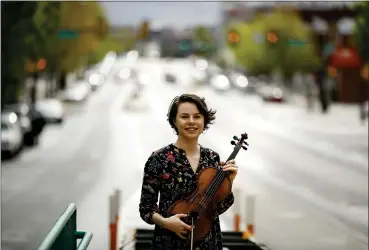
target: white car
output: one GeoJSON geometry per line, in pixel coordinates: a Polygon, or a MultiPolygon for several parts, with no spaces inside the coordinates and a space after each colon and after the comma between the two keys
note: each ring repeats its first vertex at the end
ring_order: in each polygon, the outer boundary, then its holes
{"type": "Polygon", "coordinates": [[[47,123],[62,123],[64,119],[65,113],[64,108],[62,102],[56,99],[50,99],[52,98],[48,99],[38,100],[35,105],[36,110],[39,111],[46,120],[47,123]]]}
{"type": "Polygon", "coordinates": [[[6,155],[13,156],[20,152],[22,148],[23,142],[23,134],[21,126],[17,115],[13,112],[7,112],[1,114],[1,150],[2,154],[5,153],[6,155]]]}
{"type": "Polygon", "coordinates": [[[67,101],[77,102],[84,101],[88,96],[90,94],[91,88],[89,84],[83,81],[75,83],[69,88],[64,92],[64,100],[67,101]]]}

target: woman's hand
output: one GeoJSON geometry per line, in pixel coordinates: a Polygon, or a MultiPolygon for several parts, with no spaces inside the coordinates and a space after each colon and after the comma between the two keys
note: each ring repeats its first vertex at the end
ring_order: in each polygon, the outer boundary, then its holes
{"type": "Polygon", "coordinates": [[[238,172],[238,166],[236,164],[234,159],[232,160],[231,160],[226,163],[225,163],[222,161],[221,163],[223,171],[229,171],[231,172],[229,176],[232,182],[233,182],[238,172]]]}
{"type": "Polygon", "coordinates": [[[187,217],[187,215],[185,214],[177,214],[165,219],[165,228],[177,234],[180,238],[185,239],[186,239],[186,236],[184,236],[187,232],[191,230],[192,227],[183,222],[181,219],[187,217]]]}

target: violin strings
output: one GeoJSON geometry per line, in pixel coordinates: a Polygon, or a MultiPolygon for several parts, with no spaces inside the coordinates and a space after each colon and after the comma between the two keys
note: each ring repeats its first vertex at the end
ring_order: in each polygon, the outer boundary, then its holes
{"type": "MultiPolygon", "coordinates": [[[[199,203],[200,204],[202,205],[199,211],[198,210],[199,216],[205,211],[205,210],[212,197],[216,192],[219,187],[219,186],[224,179],[224,178],[227,174],[224,172],[220,172],[215,178],[215,179],[211,184],[209,187],[209,188],[205,193],[204,198],[203,196],[199,203]],[[207,195],[205,194],[208,193],[207,195]]],[[[228,161],[235,158],[240,149],[240,147],[236,147],[234,151],[232,153],[227,161],[228,161]]]]}
{"type": "Polygon", "coordinates": [[[217,186],[222,182],[223,176],[221,176],[225,173],[220,173],[216,178],[216,179],[211,186],[208,192],[209,192],[207,196],[204,196],[200,202],[200,204],[204,204],[201,208],[199,212],[201,215],[204,212],[213,195],[215,194],[217,190],[217,186]]]}
{"type": "Polygon", "coordinates": [[[208,191],[206,192],[209,192],[207,196],[205,196],[200,200],[200,204],[206,204],[200,208],[202,209],[198,210],[199,214],[202,214],[206,208],[207,204],[211,199],[214,194],[215,194],[217,190],[217,186],[222,183],[224,176],[225,178],[225,174],[226,173],[222,172],[216,176],[215,180],[210,186],[208,191]]]}

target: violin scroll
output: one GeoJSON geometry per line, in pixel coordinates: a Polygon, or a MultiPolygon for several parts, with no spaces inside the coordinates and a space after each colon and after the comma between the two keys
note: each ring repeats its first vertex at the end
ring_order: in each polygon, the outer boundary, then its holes
{"type": "Polygon", "coordinates": [[[237,136],[233,136],[234,141],[233,139],[231,142],[231,144],[235,146],[235,148],[241,148],[245,150],[249,149],[245,146],[249,146],[249,144],[244,140],[248,139],[248,137],[247,133],[243,133],[245,134],[241,134],[241,138],[240,140],[237,136]]]}

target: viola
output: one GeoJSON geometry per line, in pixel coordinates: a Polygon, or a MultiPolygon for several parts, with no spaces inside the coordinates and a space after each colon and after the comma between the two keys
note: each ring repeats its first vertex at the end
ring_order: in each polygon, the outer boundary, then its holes
{"type": "MultiPolygon", "coordinates": [[[[193,245],[201,241],[209,232],[212,226],[215,213],[216,205],[219,202],[223,201],[230,193],[232,189],[232,182],[229,177],[230,172],[211,167],[205,168],[200,171],[197,177],[197,188],[192,194],[187,197],[172,204],[169,210],[169,214],[173,215],[178,214],[186,214],[188,215],[184,220],[187,224],[195,226],[188,238],[191,243],[191,250],[193,245]]],[[[233,151],[228,158],[227,162],[233,159],[235,159],[241,148],[247,150],[248,143],[245,141],[248,139],[248,135],[244,132],[239,140],[236,135],[231,142],[234,147],[233,151]]]]}

